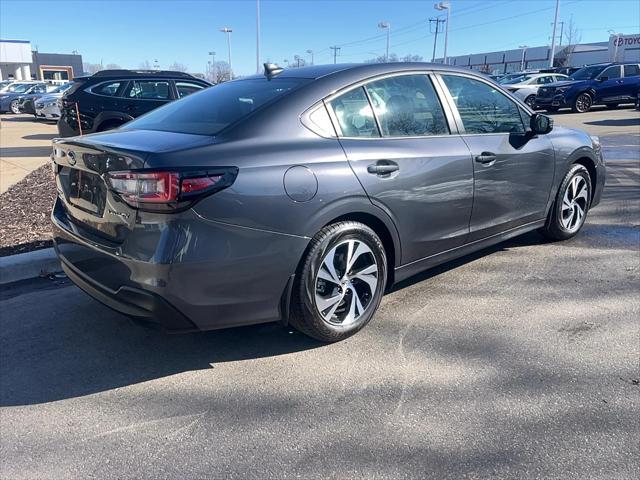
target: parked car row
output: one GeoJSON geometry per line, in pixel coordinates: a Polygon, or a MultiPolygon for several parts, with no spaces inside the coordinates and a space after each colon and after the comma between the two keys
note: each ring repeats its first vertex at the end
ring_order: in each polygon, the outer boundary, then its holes
{"type": "Polygon", "coordinates": [[[60,137],[66,137],[113,129],[145,113],[174,100],[211,86],[208,82],[185,73],[169,71],[151,71],[105,70],[90,76],[77,77],[63,85],[53,85],[42,82],[5,81],[0,86],[0,113],[23,113],[32,114],[37,119],[57,121],[60,137]]]}
{"type": "Polygon", "coordinates": [[[496,81],[514,95],[527,103],[531,108],[542,109],[552,113],[562,108],[568,108],[577,113],[583,113],[588,111],[595,105],[605,105],[609,108],[614,108],[623,103],[636,103],[640,92],[640,64],[634,63],[604,63],[586,66],[572,73],[568,76],[557,73],[531,72],[523,72],[507,75],[496,81]]]}

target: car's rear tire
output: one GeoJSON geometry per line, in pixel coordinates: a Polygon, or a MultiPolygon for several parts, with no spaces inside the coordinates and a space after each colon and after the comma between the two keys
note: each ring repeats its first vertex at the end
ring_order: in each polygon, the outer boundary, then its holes
{"type": "Polygon", "coordinates": [[[536,97],[535,95],[531,95],[527,97],[526,96],[525,103],[533,110],[535,110],[536,106],[536,97]]]}
{"type": "Polygon", "coordinates": [[[378,307],[384,292],[387,275],[387,260],[383,244],[377,234],[370,228],[362,223],[351,221],[342,221],[325,227],[317,233],[311,241],[296,277],[292,295],[289,321],[292,326],[315,339],[326,342],[340,341],[356,333],[370,321],[378,307]]]}
{"type": "Polygon", "coordinates": [[[14,114],[19,114],[20,112],[18,105],[18,99],[11,101],[10,106],[10,111],[14,114]]]}
{"type": "Polygon", "coordinates": [[[123,122],[117,121],[106,121],[99,125],[99,126],[96,131],[97,132],[102,132],[110,130],[117,128],[123,124],[123,122]]]}
{"type": "Polygon", "coordinates": [[[555,201],[549,212],[545,226],[539,230],[545,237],[551,240],[566,240],[576,235],[584,224],[592,196],[591,178],[587,169],[583,165],[574,164],[569,170],[561,183],[557,193],[555,201]]]}
{"type": "Polygon", "coordinates": [[[606,106],[606,108],[610,109],[614,109],[618,107],[619,105],[619,103],[607,103],[606,106]]]}
{"type": "Polygon", "coordinates": [[[593,104],[593,99],[589,93],[583,92],[577,96],[573,103],[572,107],[572,111],[576,113],[584,113],[588,112],[591,108],[593,104]]]}

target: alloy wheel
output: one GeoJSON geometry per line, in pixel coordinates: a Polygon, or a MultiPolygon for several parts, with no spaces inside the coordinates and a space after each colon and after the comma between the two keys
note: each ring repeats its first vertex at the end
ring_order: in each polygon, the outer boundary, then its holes
{"type": "Polygon", "coordinates": [[[587,94],[580,94],[576,100],[576,110],[578,110],[578,112],[586,112],[591,108],[592,102],[591,97],[587,94]]]}
{"type": "Polygon", "coordinates": [[[565,191],[563,198],[561,216],[560,220],[563,227],[570,232],[574,232],[578,230],[582,224],[584,220],[588,202],[588,188],[586,179],[580,175],[576,175],[571,180],[565,191]]]}
{"type": "Polygon", "coordinates": [[[531,95],[525,99],[525,102],[532,110],[535,109],[535,96],[531,95]]]}
{"type": "Polygon", "coordinates": [[[322,261],[314,282],[316,308],[324,321],[332,325],[347,326],[354,324],[363,314],[372,302],[378,285],[378,266],[371,248],[361,240],[349,239],[340,243],[327,252],[322,261]]]}
{"type": "Polygon", "coordinates": [[[18,108],[18,102],[17,100],[13,100],[10,105],[10,110],[11,108],[12,113],[17,114],[21,113],[20,112],[18,108]]]}

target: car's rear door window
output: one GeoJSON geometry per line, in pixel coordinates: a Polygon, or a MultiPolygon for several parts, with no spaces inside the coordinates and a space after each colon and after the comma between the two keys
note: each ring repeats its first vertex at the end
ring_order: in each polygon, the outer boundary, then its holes
{"type": "Polygon", "coordinates": [[[373,105],[383,136],[428,136],[450,134],[443,110],[431,81],[426,74],[414,74],[389,77],[368,83],[365,87],[373,105]]]}
{"type": "Polygon", "coordinates": [[[144,129],[208,135],[215,135],[229,125],[252,113],[259,108],[290,92],[310,80],[298,78],[275,78],[270,81],[265,78],[230,81],[208,88],[169,103],[146,114],[122,127],[124,129],[144,129]]]}
{"type": "Polygon", "coordinates": [[[206,87],[205,86],[197,83],[182,81],[177,81],[175,82],[178,98],[182,98],[188,95],[196,92],[206,87]]]}
{"type": "Polygon", "coordinates": [[[124,86],[124,82],[120,81],[115,81],[113,82],[106,82],[102,84],[96,86],[91,89],[91,92],[95,94],[107,96],[116,96],[123,86],[124,86]]]}
{"type": "Polygon", "coordinates": [[[363,88],[360,87],[349,91],[331,100],[329,104],[338,123],[340,136],[347,137],[378,137],[380,136],[371,106],[365,93],[363,88]]]}
{"type": "Polygon", "coordinates": [[[131,87],[125,97],[131,98],[153,100],[167,100],[171,99],[169,81],[147,80],[136,80],[131,83],[131,87]]]}
{"type": "Polygon", "coordinates": [[[500,91],[489,84],[469,77],[454,75],[442,75],[442,78],[452,97],[459,113],[466,133],[473,134],[518,133],[523,133],[525,129],[517,104],[500,91]]]}
{"type": "Polygon", "coordinates": [[[624,65],[624,76],[626,77],[639,76],[640,74],[640,66],[636,64],[627,64],[629,65],[624,65]]]}

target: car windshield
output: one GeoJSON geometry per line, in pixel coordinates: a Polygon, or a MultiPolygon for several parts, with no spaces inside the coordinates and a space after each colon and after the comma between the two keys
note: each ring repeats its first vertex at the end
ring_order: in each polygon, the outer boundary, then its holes
{"type": "Polygon", "coordinates": [[[73,82],[71,82],[61,85],[53,90],[48,93],[50,93],[54,94],[55,93],[62,93],[69,89],[73,84],[73,82]]]}
{"type": "Polygon", "coordinates": [[[248,115],[258,108],[289,92],[310,80],[297,78],[274,79],[270,81],[266,79],[241,80],[219,84],[170,103],[136,119],[126,124],[122,129],[143,129],[207,135],[215,135],[229,125],[248,115]]]}
{"type": "Polygon", "coordinates": [[[595,78],[599,74],[603,71],[606,66],[588,66],[590,67],[585,67],[578,70],[570,75],[571,79],[576,80],[591,80],[595,78]]]}
{"type": "Polygon", "coordinates": [[[32,83],[15,83],[10,85],[9,85],[5,91],[11,93],[24,93],[29,89],[35,85],[32,83]]]}
{"type": "Polygon", "coordinates": [[[532,76],[534,75],[519,75],[521,76],[517,76],[503,79],[498,82],[501,84],[511,84],[520,83],[528,80],[534,77],[532,76]]]}

